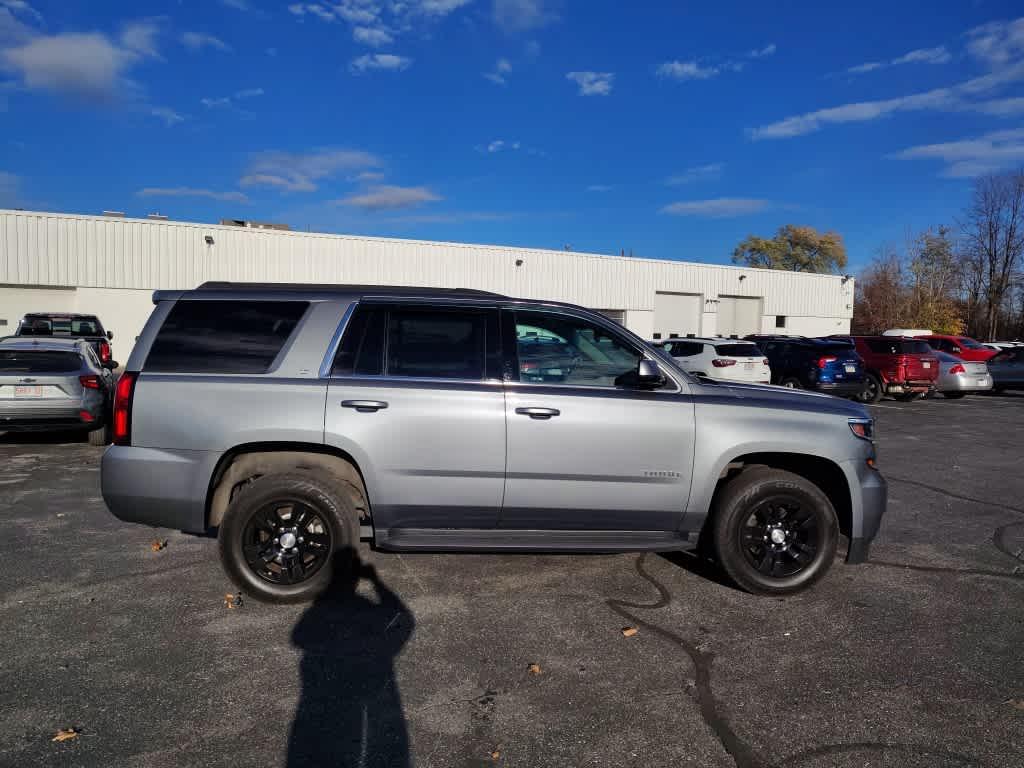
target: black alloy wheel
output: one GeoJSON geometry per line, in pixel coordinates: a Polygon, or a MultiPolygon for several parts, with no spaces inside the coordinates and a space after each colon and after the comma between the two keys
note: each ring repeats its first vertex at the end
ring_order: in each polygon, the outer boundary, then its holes
{"type": "Polygon", "coordinates": [[[256,575],[272,584],[289,585],[300,583],[314,576],[328,560],[332,551],[332,534],[324,513],[296,499],[281,499],[262,506],[253,513],[243,532],[243,551],[247,565],[256,575]]]}
{"type": "Polygon", "coordinates": [[[776,578],[795,576],[814,560],[819,550],[820,542],[818,520],[815,510],[801,506],[801,499],[788,495],[781,495],[766,500],[751,511],[746,520],[740,518],[742,550],[746,562],[764,576],[776,578]]]}

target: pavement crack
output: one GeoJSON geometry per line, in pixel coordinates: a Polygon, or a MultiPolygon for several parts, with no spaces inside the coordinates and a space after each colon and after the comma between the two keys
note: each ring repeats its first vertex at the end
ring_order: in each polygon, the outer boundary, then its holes
{"type": "Polygon", "coordinates": [[[628,610],[655,610],[668,606],[673,600],[668,589],[643,568],[647,554],[641,554],[635,561],[635,568],[639,576],[653,586],[658,593],[658,599],[652,603],[637,603],[615,598],[606,598],[606,603],[611,610],[628,621],[649,631],[681,648],[689,658],[694,668],[694,679],[692,696],[697,703],[701,717],[739,768],[763,768],[767,765],[757,754],[734,730],[713,693],[711,678],[714,654],[702,651],[695,645],[678,634],[643,619],[628,610]]]}

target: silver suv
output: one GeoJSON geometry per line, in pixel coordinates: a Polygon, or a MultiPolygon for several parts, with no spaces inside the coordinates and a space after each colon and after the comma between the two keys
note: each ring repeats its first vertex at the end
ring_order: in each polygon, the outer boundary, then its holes
{"type": "Polygon", "coordinates": [[[382,550],[599,552],[698,549],[714,558],[737,584],[755,593],[784,594],[806,587],[824,574],[833,561],[840,531],[849,539],[847,562],[863,562],[886,505],[886,484],[876,469],[871,421],[863,406],[834,397],[768,386],[698,381],[632,333],[595,312],[561,303],[520,300],[477,291],[415,288],[208,283],[193,291],[157,291],[154,310],[116,387],[113,444],[102,457],[102,492],[109,509],[123,520],[217,535],[223,566],[238,586],[261,600],[306,601],[350,569],[361,537],[382,550]]]}

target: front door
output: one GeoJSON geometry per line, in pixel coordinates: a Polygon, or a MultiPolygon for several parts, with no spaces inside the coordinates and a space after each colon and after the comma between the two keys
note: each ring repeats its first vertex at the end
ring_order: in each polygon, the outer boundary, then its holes
{"type": "Polygon", "coordinates": [[[361,304],[352,315],[335,360],[328,391],[325,420],[325,442],[353,455],[363,472],[376,528],[494,528],[497,522],[504,481],[506,435],[497,309],[483,307],[382,304],[361,304]]]}
{"type": "Polygon", "coordinates": [[[678,530],[690,488],[694,445],[694,407],[690,397],[673,382],[656,391],[624,387],[623,374],[633,374],[645,351],[610,325],[562,310],[507,311],[504,319],[506,347],[512,347],[507,364],[506,404],[508,443],[505,490],[500,527],[516,529],[619,530],[668,531],[678,530]]]}

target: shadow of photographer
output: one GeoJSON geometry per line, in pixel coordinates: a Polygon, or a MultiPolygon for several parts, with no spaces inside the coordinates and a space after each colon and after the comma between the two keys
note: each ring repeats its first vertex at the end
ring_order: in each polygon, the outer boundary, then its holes
{"type": "Polygon", "coordinates": [[[376,766],[402,768],[411,765],[407,728],[393,662],[413,632],[414,618],[402,601],[383,583],[373,565],[362,565],[351,550],[335,555],[335,582],[303,614],[292,631],[292,643],[303,652],[301,667],[302,692],[291,729],[287,759],[288,768],[330,768],[376,766]],[[375,600],[356,592],[359,579],[367,579],[372,586],[375,600]],[[349,559],[355,565],[344,567],[349,559]]]}

